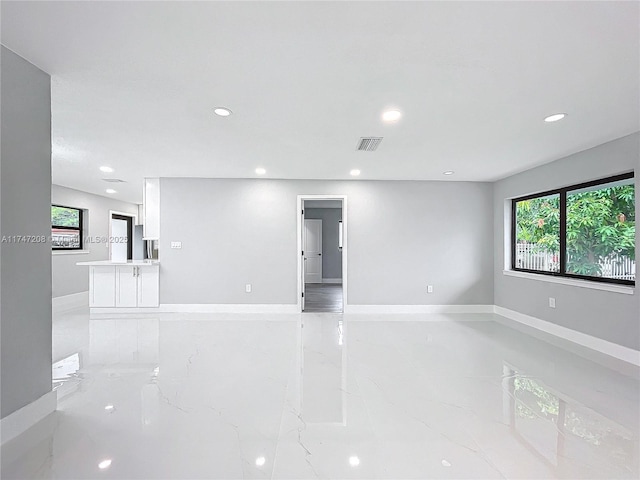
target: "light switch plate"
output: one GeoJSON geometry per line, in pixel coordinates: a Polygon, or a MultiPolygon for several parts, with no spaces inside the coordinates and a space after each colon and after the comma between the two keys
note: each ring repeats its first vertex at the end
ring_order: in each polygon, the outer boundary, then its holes
{"type": "Polygon", "coordinates": [[[246,284],[245,287],[245,292],[247,293],[251,293],[252,289],[252,285],[250,284],[246,284]]]}
{"type": "Polygon", "coordinates": [[[549,307],[552,308],[556,308],[556,301],[554,297],[549,297],[549,307]]]}
{"type": "Polygon", "coordinates": [[[172,241],[171,244],[171,249],[181,249],[182,247],[182,242],[180,241],[172,241]]]}
{"type": "Polygon", "coordinates": [[[427,290],[428,293],[433,293],[433,285],[428,285],[427,290]]]}

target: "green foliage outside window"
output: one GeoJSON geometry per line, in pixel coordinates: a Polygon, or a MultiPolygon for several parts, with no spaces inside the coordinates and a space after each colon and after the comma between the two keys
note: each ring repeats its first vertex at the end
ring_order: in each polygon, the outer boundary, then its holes
{"type": "Polygon", "coordinates": [[[635,194],[633,185],[626,185],[606,188],[575,194],[567,193],[567,271],[572,273],[597,276],[601,274],[600,269],[600,260],[605,257],[613,255],[635,258],[635,194]]]}
{"type": "Polygon", "coordinates": [[[52,226],[63,227],[72,227],[79,228],[80,224],[80,214],[79,210],[75,209],[57,206],[51,206],[51,216],[52,226]]]}
{"type": "MultiPolygon", "coordinates": [[[[594,276],[601,276],[602,260],[607,257],[617,256],[635,259],[635,190],[633,184],[612,186],[585,191],[567,192],[566,233],[567,273],[594,276]]],[[[559,253],[560,245],[560,201],[559,194],[516,202],[516,242],[534,243],[539,251],[559,253]]]]}
{"type": "Polygon", "coordinates": [[[560,218],[559,195],[549,197],[535,198],[518,202],[516,208],[516,241],[521,242],[531,243],[537,245],[539,250],[555,253],[559,253],[560,218]]]}

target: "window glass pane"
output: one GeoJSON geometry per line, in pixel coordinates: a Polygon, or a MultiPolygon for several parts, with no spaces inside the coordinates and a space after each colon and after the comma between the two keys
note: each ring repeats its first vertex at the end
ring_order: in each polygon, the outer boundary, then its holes
{"type": "Polygon", "coordinates": [[[633,178],[623,181],[567,192],[567,273],[606,278],[629,280],[635,280],[635,196],[633,178]]]}
{"type": "Polygon", "coordinates": [[[67,248],[70,249],[80,249],[80,231],[76,230],[70,230],[59,228],[52,228],[52,248],[59,249],[67,248]]]}
{"type": "Polygon", "coordinates": [[[52,226],[71,227],[80,228],[80,212],[78,209],[68,208],[56,206],[52,206],[51,209],[52,226]]]}
{"type": "Polygon", "coordinates": [[[516,234],[515,257],[515,268],[552,272],[558,272],[560,267],[559,250],[560,226],[559,193],[547,196],[516,202],[516,234]]]}

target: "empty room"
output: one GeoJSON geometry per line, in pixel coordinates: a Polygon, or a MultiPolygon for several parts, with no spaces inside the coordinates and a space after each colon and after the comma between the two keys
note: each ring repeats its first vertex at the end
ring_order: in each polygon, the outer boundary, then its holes
{"type": "Polygon", "coordinates": [[[526,479],[640,478],[640,294],[636,288],[637,213],[640,159],[640,2],[147,1],[1,1],[0,320],[0,463],[2,479],[526,479]]]}

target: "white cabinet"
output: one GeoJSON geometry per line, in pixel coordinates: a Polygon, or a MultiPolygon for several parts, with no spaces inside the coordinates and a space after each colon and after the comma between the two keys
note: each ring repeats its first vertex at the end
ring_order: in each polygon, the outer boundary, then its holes
{"type": "Polygon", "coordinates": [[[116,295],[115,292],[115,282],[116,266],[91,266],[89,276],[90,292],[89,307],[114,307],[116,295]]]}
{"type": "Polygon", "coordinates": [[[147,240],[158,240],[160,235],[160,178],[144,178],[143,199],[143,210],[144,214],[143,225],[143,238],[147,240]]]}
{"type": "Polygon", "coordinates": [[[159,307],[159,264],[150,264],[134,265],[130,264],[122,265],[90,265],[90,308],[120,308],[159,307]]]}
{"type": "Polygon", "coordinates": [[[137,307],[159,307],[159,268],[156,264],[150,266],[138,266],[137,287],[137,307]]]}
{"type": "Polygon", "coordinates": [[[116,290],[115,307],[137,307],[137,266],[116,266],[116,290]]]}

